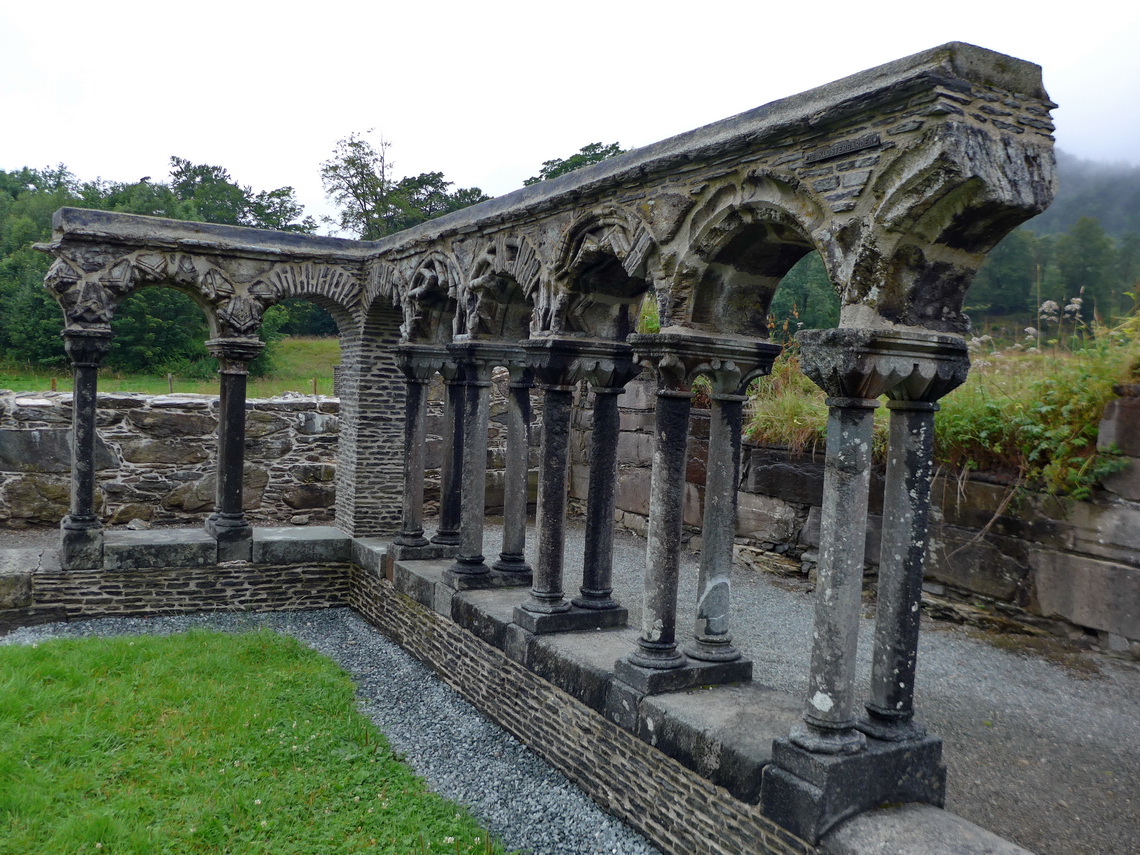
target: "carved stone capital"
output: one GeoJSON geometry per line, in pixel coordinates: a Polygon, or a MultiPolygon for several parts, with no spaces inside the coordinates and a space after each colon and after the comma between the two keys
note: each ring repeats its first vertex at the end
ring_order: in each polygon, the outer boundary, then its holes
{"type": "Polygon", "coordinates": [[[446,345],[446,349],[459,367],[464,382],[485,385],[489,385],[492,371],[496,367],[524,366],[526,362],[525,352],[517,345],[500,342],[491,342],[471,340],[446,345]]]}
{"type": "Polygon", "coordinates": [[[578,346],[578,354],[570,370],[575,380],[585,380],[598,390],[620,390],[642,371],[642,366],[635,361],[633,347],[623,342],[603,340],[581,340],[578,346]]]}
{"type": "Polygon", "coordinates": [[[770,372],[772,364],[783,348],[766,340],[718,336],[691,331],[668,331],[655,334],[633,334],[628,339],[640,361],[651,366],[657,372],[660,388],[688,394],[696,377],[703,375],[709,378],[714,396],[723,397],[741,395],[752,379],[770,372]]]}
{"type": "Polygon", "coordinates": [[[445,372],[454,366],[453,360],[445,345],[403,343],[396,347],[398,366],[409,382],[428,383],[436,373],[447,376],[445,372]]]}
{"type": "Polygon", "coordinates": [[[98,367],[105,356],[110,350],[113,334],[110,328],[92,328],[88,329],[69,327],[62,331],[61,336],[64,340],[65,349],[74,367],[98,367]]]}
{"type": "Polygon", "coordinates": [[[574,367],[584,340],[551,336],[524,340],[520,344],[526,355],[538,386],[543,389],[571,391],[575,382],[574,367]]]}
{"type": "Polygon", "coordinates": [[[801,366],[805,374],[833,398],[876,399],[884,393],[897,400],[933,402],[962,383],[968,371],[969,361],[964,341],[958,336],[907,331],[841,328],[830,330],[805,330],[796,335],[801,348],[801,366]]]}
{"type": "Polygon", "coordinates": [[[264,342],[254,337],[213,338],[205,343],[208,351],[213,357],[219,360],[221,373],[228,374],[248,374],[248,364],[261,353],[265,346],[264,342]]]}

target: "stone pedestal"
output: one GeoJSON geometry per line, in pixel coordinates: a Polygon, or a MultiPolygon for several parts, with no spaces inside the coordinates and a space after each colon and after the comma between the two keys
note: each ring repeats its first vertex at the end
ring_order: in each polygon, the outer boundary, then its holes
{"type": "Polygon", "coordinates": [[[206,342],[208,351],[219,360],[220,383],[216,496],[215,511],[206,520],[205,529],[218,542],[218,563],[235,560],[250,561],[252,556],[252,528],[245,517],[243,508],[246,384],[249,364],[265,346],[257,338],[219,338],[206,342]]]}
{"type": "Polygon", "coordinates": [[[88,570],[103,567],[103,528],[95,510],[95,464],[97,373],[98,367],[111,345],[112,333],[110,329],[68,328],[62,334],[66,351],[73,365],[72,458],[69,513],[61,520],[61,563],[64,570],[88,570]]]}

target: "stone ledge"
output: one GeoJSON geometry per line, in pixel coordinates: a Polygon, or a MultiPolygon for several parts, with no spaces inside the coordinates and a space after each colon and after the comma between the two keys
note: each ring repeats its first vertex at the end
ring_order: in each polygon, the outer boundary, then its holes
{"type": "Polygon", "coordinates": [[[306,528],[288,527],[253,528],[253,547],[252,560],[254,564],[292,564],[322,562],[346,563],[353,558],[353,541],[350,536],[331,526],[315,526],[306,528]]]}
{"type": "Polygon", "coordinates": [[[206,531],[191,529],[170,529],[166,530],[127,531],[109,531],[104,533],[103,570],[130,570],[148,568],[188,567],[202,567],[217,564],[217,542],[206,531]]]}
{"type": "Polygon", "coordinates": [[[914,855],[1033,855],[1029,851],[982,828],[956,815],[931,805],[905,804],[867,812],[844,822],[826,836],[820,843],[819,850],[822,855],[881,855],[904,852],[914,855]]]}

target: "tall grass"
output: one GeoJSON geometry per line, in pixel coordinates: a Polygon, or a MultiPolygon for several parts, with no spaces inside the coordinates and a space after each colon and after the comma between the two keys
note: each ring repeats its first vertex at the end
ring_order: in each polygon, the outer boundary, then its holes
{"type": "MultiPolygon", "coordinates": [[[[937,463],[959,472],[990,470],[1017,484],[1079,498],[1087,497],[1099,479],[1125,465],[1117,454],[1096,451],[1097,431],[1106,406],[1115,396],[1113,385],[1135,380],[1140,359],[1140,319],[1132,315],[1113,328],[1078,331],[1074,325],[1068,336],[1045,340],[1036,329],[1027,341],[998,345],[988,336],[971,340],[972,366],[967,382],[944,398],[935,419],[935,454],[937,463]]],[[[794,344],[779,357],[771,375],[752,385],[746,434],[751,440],[789,448],[797,452],[824,448],[827,416],[824,393],[800,372],[794,344]]],[[[876,412],[875,445],[881,459],[886,444],[887,413],[881,409],[876,412]]]]}
{"type": "Polygon", "coordinates": [[[72,853],[273,853],[277,855],[368,852],[502,853],[464,810],[433,794],[394,755],[383,736],[355,710],[352,681],[330,661],[292,640],[266,631],[237,635],[198,631],[177,636],[52,641],[38,646],[0,646],[0,854],[17,855],[72,853]]]}
{"type": "MultiPolygon", "coordinates": [[[[314,382],[318,395],[333,395],[333,366],[340,361],[339,341],[335,338],[285,337],[274,345],[273,372],[270,376],[248,378],[248,396],[261,398],[278,396],[286,392],[313,394],[314,382]]],[[[106,392],[137,392],[149,394],[179,393],[218,394],[218,379],[157,375],[133,375],[100,370],[99,389],[106,392]]],[[[0,360],[0,388],[23,392],[37,392],[51,390],[53,382],[59,391],[71,391],[72,381],[70,373],[64,369],[52,370],[19,365],[0,360]]]]}

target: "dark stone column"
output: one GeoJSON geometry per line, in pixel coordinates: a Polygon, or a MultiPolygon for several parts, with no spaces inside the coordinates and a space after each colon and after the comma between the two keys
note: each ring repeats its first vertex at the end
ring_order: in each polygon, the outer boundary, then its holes
{"type": "Polygon", "coordinates": [[[249,364],[263,349],[264,344],[256,338],[218,338],[206,342],[208,351],[219,360],[220,388],[217,467],[216,509],[206,520],[205,529],[218,543],[218,561],[250,560],[252,556],[252,529],[245,517],[243,507],[243,480],[245,433],[246,384],[249,364]]]}
{"type": "Polygon", "coordinates": [[[692,658],[707,661],[734,661],[742,655],[732,644],[729,628],[731,599],[731,576],[741,455],[742,417],[744,395],[732,393],[739,384],[737,375],[713,379],[708,460],[706,470],[705,505],[703,521],[696,622],[693,640],[684,650],[692,658]]]}
{"type": "Polygon", "coordinates": [[[577,342],[561,339],[531,339],[522,343],[535,376],[536,384],[543,392],[543,431],[537,508],[538,550],[530,595],[514,613],[514,620],[532,632],[551,623],[538,623],[544,618],[569,612],[571,604],[564,599],[563,578],[569,439],[574,388],[573,361],[577,354],[577,342]]]}
{"type": "Polygon", "coordinates": [[[507,366],[510,376],[506,406],[507,442],[504,481],[504,521],[502,550],[498,561],[493,565],[493,569],[502,572],[531,576],[532,570],[525,557],[526,531],[528,512],[529,437],[532,417],[530,395],[533,384],[533,374],[526,360],[526,353],[519,347],[517,356],[507,366]]]}
{"type": "Polygon", "coordinates": [[[426,345],[404,344],[397,349],[400,368],[406,379],[405,444],[403,512],[401,531],[393,540],[394,557],[404,559],[429,557],[432,548],[424,533],[423,525],[426,436],[427,391],[431,380],[449,358],[445,348],[426,345]]]}
{"type": "Polygon", "coordinates": [[[887,741],[913,740],[925,736],[925,729],[915,722],[913,702],[921,610],[921,592],[927,547],[932,467],[935,401],[964,381],[970,363],[964,341],[948,337],[931,337],[929,351],[915,347],[913,374],[889,392],[890,436],[884,497],[883,524],[877,592],[877,613],[869,700],[866,704],[867,716],[857,724],[865,734],[887,741]]]}
{"type": "Polygon", "coordinates": [[[713,512],[714,532],[710,557],[702,559],[702,609],[708,614],[724,609],[711,626],[716,633],[710,645],[718,655],[691,660],[679,651],[676,636],[677,599],[684,504],[687,439],[692,379],[705,372],[718,379],[721,396],[728,392],[728,383],[735,381],[732,393],[757,374],[769,370],[779,348],[766,342],[732,339],[693,332],[629,336],[640,358],[654,366],[658,377],[655,444],[651,482],[650,511],[641,634],[636,650],[615,664],[616,675],[639,690],[652,693],[703,685],[751,679],[752,662],[724,652],[721,640],[727,633],[728,584],[735,519],[735,494],[739,460],[739,439],[720,438],[715,455],[710,441],[710,462],[724,470],[713,481],[717,505],[725,506],[713,512]]]}
{"type": "Polygon", "coordinates": [[[460,488],[463,458],[465,388],[457,366],[452,362],[442,364],[440,370],[445,382],[444,431],[440,480],[439,521],[436,534],[430,539],[432,544],[455,548],[459,543],[460,509],[460,488]]]}
{"type": "MultiPolygon", "coordinates": [[[[924,802],[941,806],[945,796],[945,768],[941,761],[941,740],[910,729],[905,739],[891,742],[863,735],[853,715],[853,684],[865,542],[873,412],[882,393],[908,398],[931,387],[930,357],[960,341],[956,337],[898,331],[845,329],[800,332],[801,364],[805,373],[828,393],[829,421],[811,666],[803,729],[773,743],[772,763],[765,769],[760,805],[766,816],[807,839],[814,839],[841,819],[887,802],[924,802]]],[[[884,623],[881,635],[890,637],[883,660],[911,657],[915,646],[906,636],[910,608],[917,618],[917,587],[913,580],[899,584],[905,553],[899,553],[895,569],[887,568],[888,609],[893,617],[884,623]]],[[[883,549],[917,534],[912,519],[889,519],[909,499],[899,494],[906,484],[917,486],[915,478],[928,480],[928,472],[903,473],[896,464],[895,480],[884,508],[884,527],[901,526],[908,533],[884,531],[883,549]]],[[[925,532],[921,532],[918,553],[925,551],[925,532]]],[[[899,699],[884,690],[879,699],[899,699]]],[[[904,466],[919,463],[913,456],[904,466]]]]}
{"type": "Polygon", "coordinates": [[[62,332],[66,351],[73,366],[72,457],[69,513],[61,520],[61,563],[64,570],[84,570],[101,568],[103,560],[103,530],[95,509],[95,466],[97,371],[100,363],[110,348],[112,336],[111,329],[92,329],[70,328],[62,332]]]}
{"type": "Polygon", "coordinates": [[[826,753],[849,753],[863,749],[864,738],[854,727],[853,686],[863,569],[874,410],[879,405],[876,398],[830,396],[827,400],[829,411],[823,502],[821,510],[820,551],[815,594],[816,606],[807,702],[804,718],[808,729],[792,736],[794,742],[806,749],[826,753]]]}
{"type": "Polygon", "coordinates": [[[492,342],[469,341],[449,345],[448,349],[458,365],[463,381],[465,405],[463,413],[464,432],[461,501],[460,543],[455,563],[444,573],[444,581],[458,588],[519,585],[529,581],[523,574],[494,572],[487,566],[482,553],[486,499],[486,484],[491,378],[492,369],[519,360],[521,355],[519,348],[492,342]]]}

